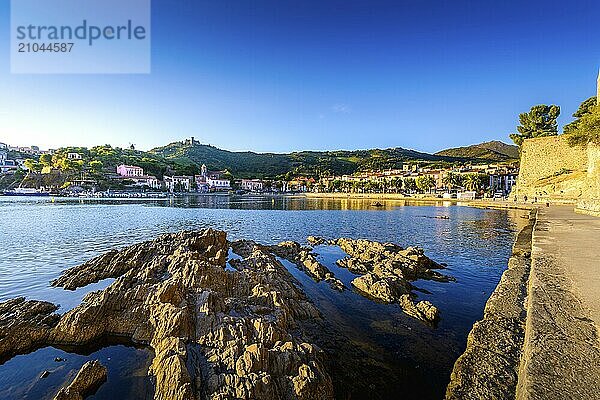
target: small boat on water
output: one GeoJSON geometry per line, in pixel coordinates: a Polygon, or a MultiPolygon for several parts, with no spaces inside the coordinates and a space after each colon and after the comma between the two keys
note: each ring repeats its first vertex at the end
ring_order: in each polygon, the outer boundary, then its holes
{"type": "Polygon", "coordinates": [[[384,203],[383,205],[382,203],[377,201],[378,202],[373,202],[371,205],[371,206],[376,207],[384,207],[384,203]]]}
{"type": "Polygon", "coordinates": [[[30,188],[15,188],[17,189],[9,190],[5,190],[2,195],[9,196],[34,196],[38,197],[43,196],[48,196],[51,194],[48,192],[44,192],[36,189],[30,188]]]}

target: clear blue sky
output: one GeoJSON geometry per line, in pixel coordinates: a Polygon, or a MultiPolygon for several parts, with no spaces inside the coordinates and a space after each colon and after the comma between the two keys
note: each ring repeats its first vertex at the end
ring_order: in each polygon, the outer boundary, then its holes
{"type": "Polygon", "coordinates": [[[509,141],[507,134],[515,130],[518,114],[539,103],[553,103],[562,106],[561,125],[567,123],[580,102],[595,94],[595,84],[600,62],[600,4],[599,0],[543,1],[431,0],[387,1],[366,0],[302,1],[153,0],[152,21],[152,73],[148,75],[11,75],[9,55],[9,1],[0,2],[0,112],[0,142],[47,147],[105,144],[124,146],[131,142],[143,150],[190,136],[225,149],[282,152],[307,149],[351,149],[398,146],[432,152],[443,148],[493,140],[509,141]]]}

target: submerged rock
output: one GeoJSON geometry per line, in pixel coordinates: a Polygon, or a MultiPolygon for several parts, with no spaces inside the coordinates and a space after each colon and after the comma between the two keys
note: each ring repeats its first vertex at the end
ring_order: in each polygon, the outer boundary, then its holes
{"type": "Polygon", "coordinates": [[[107,378],[107,369],[97,360],[87,362],[83,365],[71,383],[66,387],[61,388],[54,398],[54,400],[82,400],[87,396],[93,394],[101,384],[105,382],[107,378]]]}
{"type": "MultiPolygon", "coordinates": [[[[339,291],[343,291],[345,286],[327,267],[320,263],[312,252],[310,248],[302,247],[299,243],[295,242],[287,241],[274,246],[268,246],[267,249],[279,257],[283,258],[295,264],[301,270],[318,282],[325,281],[329,283],[331,287],[339,291]]],[[[312,239],[318,241],[317,237],[312,239]]]]}
{"type": "Polygon", "coordinates": [[[60,316],[54,312],[59,308],[51,303],[40,301],[28,301],[21,297],[0,303],[0,362],[14,355],[23,353],[46,342],[52,328],[58,323],[60,316]]]}

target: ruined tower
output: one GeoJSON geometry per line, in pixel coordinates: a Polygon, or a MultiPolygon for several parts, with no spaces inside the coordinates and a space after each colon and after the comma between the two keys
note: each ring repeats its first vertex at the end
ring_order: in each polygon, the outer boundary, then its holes
{"type": "Polygon", "coordinates": [[[597,81],[597,104],[600,105],[600,68],[599,71],[597,81]]]}

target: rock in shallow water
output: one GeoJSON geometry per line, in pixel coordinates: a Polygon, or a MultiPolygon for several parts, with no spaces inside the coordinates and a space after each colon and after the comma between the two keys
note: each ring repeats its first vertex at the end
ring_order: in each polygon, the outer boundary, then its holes
{"type": "Polygon", "coordinates": [[[88,395],[93,394],[100,385],[106,381],[107,377],[107,369],[97,360],[87,362],[83,365],[73,380],[68,386],[61,388],[54,398],[54,400],[83,400],[88,395]]]}
{"type": "MultiPolygon", "coordinates": [[[[115,337],[136,344],[150,345],[156,354],[149,371],[156,379],[155,399],[228,399],[232,398],[273,399],[330,399],[334,398],[332,381],[322,351],[312,342],[306,339],[300,326],[305,320],[317,325],[323,322],[319,312],[306,296],[296,280],[275,257],[287,258],[316,281],[327,281],[334,289],[343,290],[344,286],[327,267],[320,264],[312,251],[294,242],[286,242],[273,246],[266,246],[245,240],[229,243],[224,232],[209,229],[201,232],[185,232],[163,235],[154,240],[112,251],[67,271],[52,284],[72,290],[109,277],[117,278],[107,289],[88,294],[79,306],[60,317],[54,314],[55,306],[41,302],[25,302],[23,298],[0,304],[0,331],[14,332],[0,337],[0,348],[10,355],[49,345],[90,345],[115,337]],[[19,316],[17,326],[33,329],[24,339],[15,341],[15,326],[7,323],[15,309],[19,316]],[[230,261],[236,271],[225,270],[225,264],[230,247],[241,258],[230,261]]],[[[440,267],[418,250],[374,242],[340,239],[333,242],[348,251],[350,262],[364,270],[364,274],[354,280],[353,285],[370,297],[390,303],[398,302],[407,314],[426,321],[437,320],[437,309],[428,302],[413,303],[409,279],[424,278],[448,280],[431,269],[440,267]]]]}
{"type": "Polygon", "coordinates": [[[10,357],[27,351],[46,342],[52,328],[58,323],[60,316],[54,312],[59,308],[51,303],[40,301],[28,301],[21,297],[0,303],[0,362],[10,357]]]}
{"type": "Polygon", "coordinates": [[[319,319],[321,314],[294,283],[290,274],[269,252],[251,242],[231,244],[245,258],[238,261],[239,272],[229,272],[224,269],[229,247],[225,233],[209,229],[201,232],[185,232],[161,236],[156,240],[128,247],[108,257],[102,256],[69,270],[53,284],[74,288],[109,276],[118,278],[105,290],[88,294],[79,306],[65,314],[49,336],[49,343],[76,345],[96,342],[107,336],[118,336],[139,343],[149,344],[156,354],[149,371],[156,379],[156,399],[216,399],[243,398],[266,399],[333,399],[332,381],[322,364],[322,351],[304,340],[295,330],[297,321],[304,319],[319,319]]]}
{"type": "Polygon", "coordinates": [[[337,261],[338,266],[346,268],[353,273],[360,275],[352,281],[352,285],[365,295],[385,303],[398,303],[402,308],[404,312],[413,317],[434,324],[439,318],[439,310],[429,302],[423,301],[416,303],[412,299],[416,296],[411,292],[414,288],[410,282],[419,279],[428,279],[443,282],[447,282],[454,279],[435,271],[444,268],[441,264],[436,263],[425,255],[422,249],[413,247],[403,248],[397,245],[389,243],[382,243],[361,239],[357,240],[343,238],[329,241],[329,245],[337,245],[349,256],[337,261]]]}

